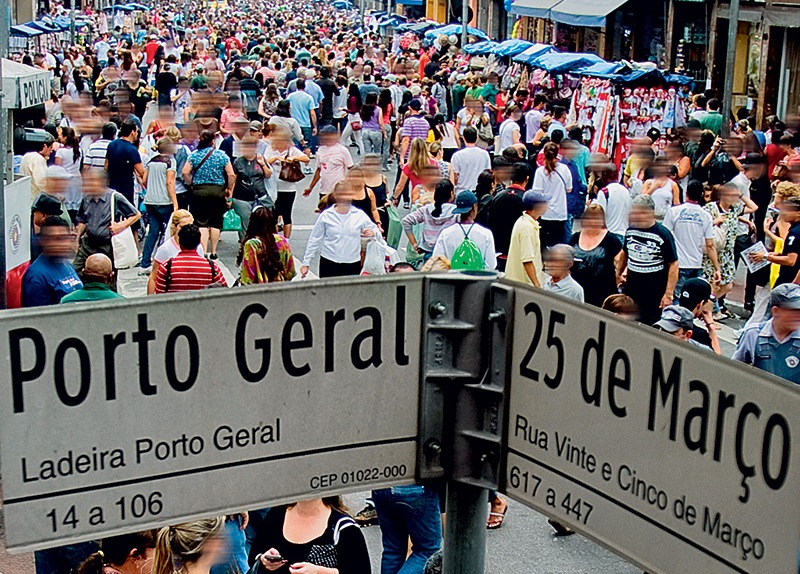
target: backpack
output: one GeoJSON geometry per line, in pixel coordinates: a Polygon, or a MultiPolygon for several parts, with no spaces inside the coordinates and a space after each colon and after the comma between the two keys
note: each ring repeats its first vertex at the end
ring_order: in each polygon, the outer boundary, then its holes
{"type": "MultiPolygon", "coordinates": [[[[583,214],[586,207],[587,189],[587,185],[582,182],[579,175],[577,166],[573,161],[562,161],[562,164],[568,168],[571,174],[573,187],[571,192],[566,195],[568,214],[575,218],[580,218],[583,214]]],[[[564,183],[565,183],[558,171],[555,172],[564,183]]]]}
{"type": "Polygon", "coordinates": [[[464,235],[464,239],[455,250],[451,259],[451,269],[456,270],[483,271],[486,267],[482,253],[474,241],[468,237],[475,224],[473,223],[466,232],[460,223],[459,227],[464,235]]]}

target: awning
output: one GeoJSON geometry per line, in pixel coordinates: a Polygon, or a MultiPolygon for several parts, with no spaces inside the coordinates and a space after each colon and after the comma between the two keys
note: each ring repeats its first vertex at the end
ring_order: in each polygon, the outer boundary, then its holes
{"type": "Polygon", "coordinates": [[[553,52],[543,54],[531,62],[532,67],[543,69],[550,73],[563,73],[593,65],[593,64],[605,61],[595,54],[589,53],[565,53],[553,52]]]}
{"type": "Polygon", "coordinates": [[[510,6],[509,13],[524,16],[550,19],[550,12],[553,7],[558,4],[560,0],[514,0],[510,6]]]}
{"type": "Polygon", "coordinates": [[[59,27],[48,23],[44,21],[31,21],[33,22],[26,23],[25,26],[40,30],[45,33],[58,33],[63,30],[59,27]]]}
{"type": "Polygon", "coordinates": [[[605,26],[605,21],[607,16],[626,2],[628,0],[561,0],[551,9],[549,19],[559,23],[576,26],[593,27],[600,27],[605,26]]]}
{"type": "Polygon", "coordinates": [[[530,47],[533,46],[533,43],[519,39],[509,39],[502,42],[493,49],[491,52],[499,56],[515,56],[523,52],[530,47]]]}
{"type": "Polygon", "coordinates": [[[10,27],[11,36],[28,37],[28,38],[38,36],[43,34],[44,32],[36,28],[31,27],[26,25],[15,25],[10,27]]]}
{"type": "Polygon", "coordinates": [[[481,41],[475,43],[466,45],[463,49],[464,52],[470,55],[485,55],[491,53],[494,48],[498,46],[497,42],[491,41],[481,41]]]}
{"type": "MultiPolygon", "coordinates": [[[[460,24],[449,24],[447,25],[432,29],[425,32],[425,38],[432,39],[441,35],[460,35],[464,27],[460,24]]],[[[490,39],[484,31],[467,25],[467,34],[484,40],[488,40],[490,39]]]]}
{"type": "Polygon", "coordinates": [[[515,62],[519,62],[527,64],[531,64],[538,57],[546,53],[557,52],[557,49],[552,45],[540,43],[536,43],[511,59],[515,62]]]}
{"type": "Polygon", "coordinates": [[[5,96],[2,100],[2,107],[12,109],[22,109],[42,104],[50,97],[50,74],[46,71],[9,60],[2,59],[2,86],[5,96]]]}

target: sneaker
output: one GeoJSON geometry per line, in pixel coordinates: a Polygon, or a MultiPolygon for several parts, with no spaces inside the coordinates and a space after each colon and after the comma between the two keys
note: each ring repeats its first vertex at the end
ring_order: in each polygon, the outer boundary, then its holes
{"type": "Polygon", "coordinates": [[[138,273],[139,276],[148,276],[151,274],[152,270],[152,266],[147,266],[149,267],[142,267],[138,273]]]}
{"type": "Polygon", "coordinates": [[[367,527],[375,525],[378,525],[379,521],[378,520],[377,512],[373,506],[368,505],[355,515],[354,519],[357,524],[362,527],[367,527]]]}
{"type": "Polygon", "coordinates": [[[410,207],[410,203],[408,202],[404,202],[404,204],[403,204],[405,209],[409,209],[410,207]]]}

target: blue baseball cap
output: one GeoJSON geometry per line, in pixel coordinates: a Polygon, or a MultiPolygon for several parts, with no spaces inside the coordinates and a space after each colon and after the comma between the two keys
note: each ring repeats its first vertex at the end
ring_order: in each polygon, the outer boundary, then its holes
{"type": "Polygon", "coordinates": [[[522,198],[523,204],[525,209],[528,210],[533,208],[538,204],[547,203],[548,201],[547,197],[541,192],[532,190],[527,190],[524,194],[522,198]]]}
{"type": "Polygon", "coordinates": [[[456,198],[456,207],[453,211],[453,213],[458,214],[468,213],[478,202],[476,194],[471,191],[461,191],[456,198]]]}

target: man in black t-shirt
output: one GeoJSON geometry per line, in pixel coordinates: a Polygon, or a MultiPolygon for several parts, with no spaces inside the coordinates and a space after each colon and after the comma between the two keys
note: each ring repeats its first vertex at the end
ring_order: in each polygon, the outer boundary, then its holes
{"type": "Polygon", "coordinates": [[[322,67],[320,71],[320,78],[316,82],[323,94],[323,98],[320,109],[320,126],[331,125],[334,111],[333,106],[334,97],[339,95],[339,89],[336,85],[330,78],[330,67],[322,67]]]}
{"type": "MultiPolygon", "coordinates": [[[[771,263],[781,265],[776,285],[800,282],[800,198],[788,198],[781,203],[780,214],[781,218],[791,225],[789,232],[784,242],[782,253],[768,253],[765,258],[771,263]]],[[[765,257],[760,254],[751,254],[751,260],[758,262],[765,257]]]]}
{"type": "Polygon", "coordinates": [[[514,225],[525,209],[522,197],[526,191],[526,187],[531,178],[531,168],[525,163],[518,162],[512,166],[511,185],[507,188],[496,193],[489,204],[486,219],[486,225],[494,236],[495,248],[499,254],[498,261],[498,270],[504,270],[514,225]]]}
{"type": "Polygon", "coordinates": [[[625,283],[623,291],[637,303],[640,313],[640,322],[651,325],[658,321],[661,315],[661,308],[671,305],[674,290],[679,274],[676,249],[673,236],[665,227],[656,221],[654,213],[655,205],[651,195],[638,195],[632,202],[629,217],[629,227],[625,234],[620,262],[617,274],[618,283],[625,283]]]}

